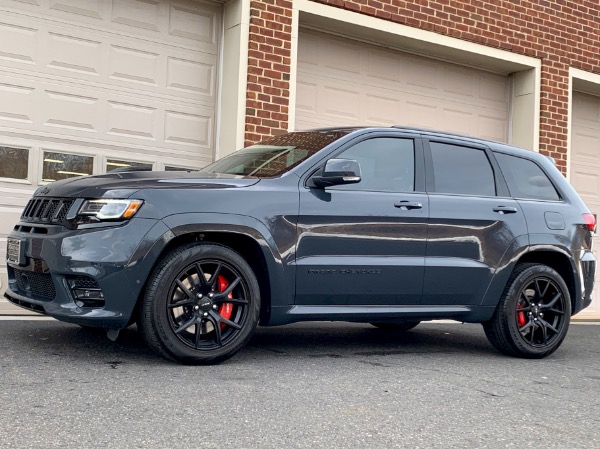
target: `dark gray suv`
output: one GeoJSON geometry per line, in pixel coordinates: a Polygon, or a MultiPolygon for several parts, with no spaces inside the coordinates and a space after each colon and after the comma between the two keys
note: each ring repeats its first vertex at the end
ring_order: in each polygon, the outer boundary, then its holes
{"type": "Polygon", "coordinates": [[[189,364],[217,363],[233,355],[248,341],[258,324],[269,326],[309,320],[332,320],[370,323],[376,327],[407,331],[423,320],[446,319],[482,323],[489,341],[502,353],[535,359],[554,353],[566,336],[571,316],[590,304],[596,266],[591,249],[595,218],[548,157],[494,142],[416,129],[394,127],[328,129],[279,135],[234,153],[199,171],[181,172],[122,171],[55,182],[37,190],[8,239],[9,286],[5,295],[12,303],[74,324],[108,329],[108,336],[115,339],[120,329],[136,322],[149,345],[163,356],[189,364]]]}

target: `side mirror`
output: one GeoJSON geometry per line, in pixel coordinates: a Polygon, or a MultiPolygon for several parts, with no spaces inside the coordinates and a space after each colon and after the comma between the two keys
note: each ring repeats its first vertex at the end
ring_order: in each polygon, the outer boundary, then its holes
{"type": "Polygon", "coordinates": [[[326,163],[321,175],[313,176],[311,179],[314,185],[321,188],[337,185],[357,183],[361,181],[361,172],[359,163],[355,160],[347,159],[329,159],[326,163]]]}

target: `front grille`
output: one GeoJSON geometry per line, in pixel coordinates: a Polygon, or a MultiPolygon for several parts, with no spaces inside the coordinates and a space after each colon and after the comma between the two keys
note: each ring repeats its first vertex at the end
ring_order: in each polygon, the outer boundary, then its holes
{"type": "Polygon", "coordinates": [[[25,222],[34,223],[62,224],[66,218],[68,212],[73,203],[73,199],[49,198],[33,198],[27,204],[21,216],[21,220],[25,222]]]}
{"type": "Polygon", "coordinates": [[[56,295],[55,287],[51,275],[48,273],[42,273],[17,269],[14,269],[14,274],[16,283],[19,290],[27,295],[39,297],[48,300],[54,300],[56,295]]]}

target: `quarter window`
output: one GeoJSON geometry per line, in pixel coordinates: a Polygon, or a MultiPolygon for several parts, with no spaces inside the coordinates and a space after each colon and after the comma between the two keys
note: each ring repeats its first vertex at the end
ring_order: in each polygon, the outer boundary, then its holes
{"type": "Polygon", "coordinates": [[[560,199],[558,193],[549,179],[539,166],[532,161],[518,157],[508,155],[499,153],[494,153],[507,183],[512,196],[521,199],[528,199],[557,201],[560,199]]]}
{"type": "Polygon", "coordinates": [[[29,149],[16,148],[0,146],[0,178],[11,178],[15,179],[26,180],[28,176],[29,149]]]}
{"type": "Polygon", "coordinates": [[[337,158],[358,160],[361,170],[361,182],[354,184],[335,186],[334,189],[404,192],[414,191],[415,164],[414,143],[413,139],[389,138],[373,138],[358,143],[335,157],[337,158]]]}
{"type": "Polygon", "coordinates": [[[435,192],[440,193],[469,195],[482,196],[496,196],[494,173],[484,150],[457,145],[437,142],[430,142],[431,153],[433,161],[433,169],[435,181],[435,192]]]}

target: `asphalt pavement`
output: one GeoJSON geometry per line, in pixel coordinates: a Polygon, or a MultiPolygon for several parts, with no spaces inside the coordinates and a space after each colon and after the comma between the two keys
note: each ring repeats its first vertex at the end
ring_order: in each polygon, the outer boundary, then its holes
{"type": "Polygon", "coordinates": [[[376,329],[368,325],[341,323],[305,323],[273,328],[259,328],[248,346],[233,359],[218,366],[198,367],[183,366],[158,358],[145,346],[135,327],[124,330],[114,344],[101,334],[51,320],[0,320],[0,448],[345,448],[600,448],[600,325],[572,325],[564,345],[552,356],[543,360],[521,360],[500,355],[488,344],[480,325],[425,323],[405,334],[376,329]]]}

